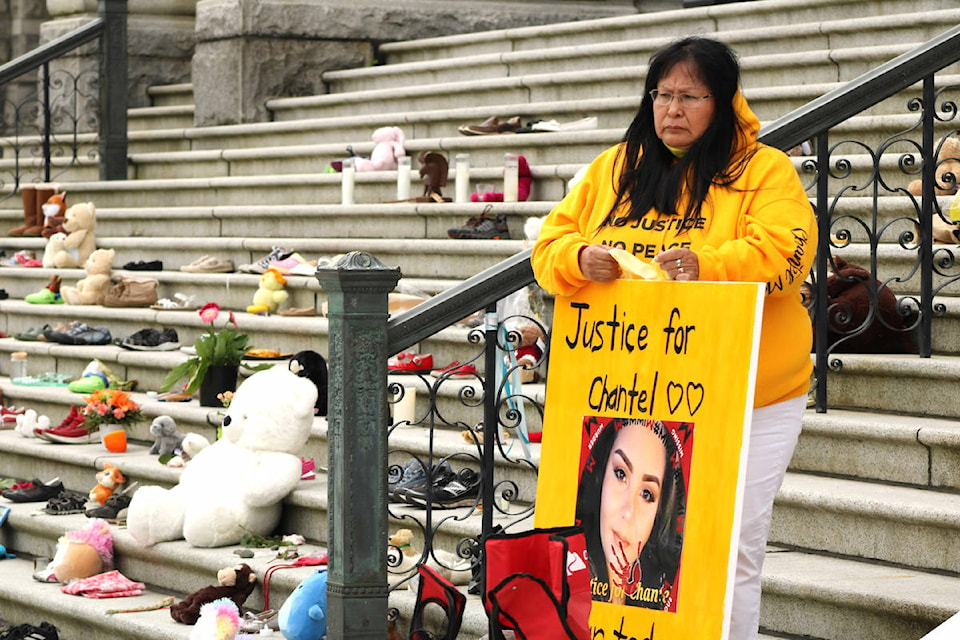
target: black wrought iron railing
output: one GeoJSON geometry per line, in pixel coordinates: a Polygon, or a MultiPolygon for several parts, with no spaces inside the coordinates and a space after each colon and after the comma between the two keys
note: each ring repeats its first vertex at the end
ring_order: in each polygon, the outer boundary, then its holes
{"type": "MultiPolygon", "coordinates": [[[[818,219],[820,237],[809,302],[815,333],[815,409],[827,411],[827,376],[843,367],[843,352],[912,352],[927,358],[935,348],[932,321],[947,309],[935,299],[960,277],[956,256],[957,244],[934,244],[933,227],[952,225],[947,196],[934,193],[956,191],[957,178],[949,167],[960,158],[944,157],[944,140],[959,135],[956,95],[960,78],[940,71],[960,61],[960,29],[956,28],[764,127],[760,140],[783,149],[803,148],[795,162],[805,178],[818,219]],[[878,133],[864,113],[904,113],[891,119],[903,125],[900,131],[878,133]],[[865,309],[828,294],[828,283],[855,289],[865,309]],[[841,135],[860,128],[864,140],[841,135]],[[861,271],[843,271],[843,262],[862,267],[861,271]],[[919,197],[910,181],[921,180],[919,197]],[[862,346],[867,337],[876,342],[869,348],[862,346]]],[[[419,467],[428,478],[421,499],[425,511],[412,511],[400,502],[388,507],[389,518],[413,526],[422,546],[417,562],[435,562],[448,568],[459,559],[471,559],[478,574],[479,542],[498,527],[530,527],[535,491],[518,470],[538,466],[538,456],[522,447],[524,426],[541,419],[543,397],[510,383],[512,372],[523,365],[504,366],[504,359],[522,340],[518,327],[531,322],[547,333],[538,314],[521,318],[502,311],[502,301],[524,289],[537,291],[526,250],[391,320],[385,333],[389,355],[409,349],[479,310],[480,325],[466,336],[478,348],[469,362],[486,375],[446,376],[411,376],[406,384],[393,384],[383,392],[399,399],[414,389],[428,398],[417,414],[388,430],[390,486],[403,480],[405,466],[419,467]],[[435,491],[445,463],[478,471],[479,490],[454,510],[438,503],[435,491]],[[435,436],[439,429],[460,430],[475,444],[468,451],[444,449],[435,436]],[[456,539],[478,507],[483,514],[479,535],[460,535],[453,557],[439,552],[442,540],[456,539]],[[426,453],[416,454],[403,443],[407,426],[421,427],[428,442],[426,453]],[[476,421],[450,420],[452,402],[475,410],[476,421]],[[455,385],[456,393],[442,393],[446,385],[455,385]]],[[[394,589],[410,579],[399,544],[390,547],[388,574],[395,574],[394,589]]],[[[543,370],[546,353],[530,368],[543,370]]]]}
{"type": "Polygon", "coordinates": [[[98,161],[100,178],[104,180],[126,179],[127,175],[127,6],[125,0],[100,0],[97,18],[78,28],[0,66],[0,90],[19,78],[35,76],[37,89],[24,97],[4,98],[2,110],[4,114],[2,137],[7,152],[0,161],[0,192],[3,198],[13,197],[23,183],[50,182],[86,161],[98,161]],[[72,71],[66,65],[56,65],[66,56],[94,41],[99,41],[99,57],[96,65],[72,65],[78,68],[72,71]]]}

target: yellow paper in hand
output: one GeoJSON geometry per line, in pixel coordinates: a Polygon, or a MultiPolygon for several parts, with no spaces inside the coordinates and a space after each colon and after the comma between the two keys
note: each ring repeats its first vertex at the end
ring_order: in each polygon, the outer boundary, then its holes
{"type": "Polygon", "coordinates": [[[624,277],[628,279],[657,280],[668,280],[667,275],[657,266],[643,261],[624,249],[615,248],[610,251],[612,257],[618,262],[623,272],[624,277]]]}

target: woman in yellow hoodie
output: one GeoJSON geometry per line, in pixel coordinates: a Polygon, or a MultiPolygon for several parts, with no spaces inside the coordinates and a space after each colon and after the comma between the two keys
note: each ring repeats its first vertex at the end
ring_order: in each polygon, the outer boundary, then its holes
{"type": "Polygon", "coordinates": [[[811,267],[818,240],[814,213],[790,159],[782,152],[758,142],[759,121],[739,91],[739,65],[735,54],[725,44],[698,36],[672,42],[651,57],[640,107],[622,142],[604,152],[591,163],[584,176],[546,218],[531,257],[537,281],[549,292],[568,297],[590,282],[610,282],[620,277],[620,267],[610,254],[612,248],[622,248],[647,261],[654,261],[674,280],[766,282],[754,410],[750,437],[730,640],[756,639],[759,618],[760,578],[773,503],[799,436],[811,371],[811,323],[799,289],[811,267]]]}

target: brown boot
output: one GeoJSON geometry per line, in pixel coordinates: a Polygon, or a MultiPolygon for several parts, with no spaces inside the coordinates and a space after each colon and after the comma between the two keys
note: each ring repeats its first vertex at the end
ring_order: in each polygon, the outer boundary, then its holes
{"type": "Polygon", "coordinates": [[[21,235],[26,236],[41,236],[43,231],[44,217],[42,208],[44,203],[52,196],[56,193],[56,185],[44,183],[35,185],[35,205],[34,224],[26,229],[21,235]]]}
{"type": "Polygon", "coordinates": [[[36,216],[37,212],[36,205],[36,186],[32,184],[25,184],[21,186],[21,192],[23,207],[25,224],[10,230],[8,234],[12,236],[23,236],[25,231],[36,225],[36,216]]]}

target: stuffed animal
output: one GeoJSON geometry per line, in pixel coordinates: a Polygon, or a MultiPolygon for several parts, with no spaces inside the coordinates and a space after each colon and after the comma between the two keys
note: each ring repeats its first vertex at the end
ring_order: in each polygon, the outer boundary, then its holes
{"type": "Polygon", "coordinates": [[[327,364],[323,356],[314,351],[306,350],[295,354],[288,363],[288,368],[297,375],[311,380],[317,388],[318,394],[315,406],[315,414],[321,416],[327,416],[328,384],[328,373],[327,364]]]}
{"type": "Polygon", "coordinates": [[[282,302],[286,301],[289,295],[283,288],[287,282],[285,278],[277,269],[269,268],[260,276],[259,287],[253,298],[253,304],[247,307],[247,313],[275,313],[282,302]]]}
{"type": "Polygon", "coordinates": [[[241,625],[239,610],[236,604],[228,598],[221,598],[205,604],[200,608],[199,618],[190,633],[189,640],[235,640],[240,629],[241,625]]]}
{"type": "MultiPolygon", "coordinates": [[[[434,548],[432,553],[426,560],[426,564],[455,585],[465,585],[469,583],[472,575],[470,559],[461,558],[446,550],[434,548]]],[[[388,539],[390,546],[399,550],[402,555],[399,566],[389,568],[389,577],[391,582],[395,583],[404,578],[416,569],[421,560],[422,553],[413,547],[413,534],[412,530],[404,528],[398,530],[388,539]]],[[[413,580],[406,583],[410,589],[416,591],[417,587],[413,580]]]]}
{"type": "Polygon", "coordinates": [[[176,423],[170,416],[164,415],[159,415],[152,422],[149,429],[150,433],[155,436],[155,442],[148,453],[156,455],[175,454],[180,448],[185,436],[178,431],[176,423]]]}
{"type": "MultiPolygon", "coordinates": [[[[936,196],[947,196],[956,194],[958,190],[958,180],[960,180],[960,137],[951,136],[943,138],[940,142],[935,173],[936,177],[934,192],[936,196]]],[[[940,215],[934,214],[932,221],[933,239],[935,243],[952,244],[960,244],[960,228],[957,223],[942,219],[940,215]]],[[[912,181],[908,184],[907,191],[915,197],[920,197],[922,193],[922,180],[918,179],[912,181]]]]}
{"type": "Polygon", "coordinates": [[[302,472],[301,454],[311,432],[318,389],[309,379],[297,376],[286,367],[277,366],[251,374],[238,388],[222,422],[222,438],[200,451],[183,470],[178,484],[170,489],[154,486],[143,486],[134,494],[127,519],[128,531],[142,545],[183,538],[194,547],[218,547],[238,543],[246,530],[268,536],[280,520],[282,499],[299,484],[302,472]]]}
{"type": "Polygon", "coordinates": [[[45,568],[34,573],[33,578],[42,582],[59,582],[65,584],[72,581],[97,575],[113,569],[113,542],[109,524],[103,519],[93,518],[81,529],[67,532],[59,538],[54,557],[45,568]]]}
{"type": "MultiPolygon", "coordinates": [[[[518,154],[518,201],[524,202],[529,198],[532,182],[532,174],[529,165],[524,156],[518,154]]],[[[504,193],[494,191],[492,192],[484,192],[480,194],[472,193],[470,197],[472,202],[502,202],[504,198],[504,193]]]]}
{"type": "Polygon", "coordinates": [[[306,577],[294,590],[281,607],[278,616],[278,622],[281,633],[286,640],[316,640],[325,636],[327,628],[327,571],[321,570],[306,577]]]}
{"type": "MultiPolygon", "coordinates": [[[[871,277],[867,270],[834,255],[835,272],[827,278],[828,330],[830,347],[865,324],[871,314],[869,284],[871,277]]],[[[866,329],[857,335],[852,335],[838,345],[835,351],[839,353],[917,353],[917,347],[909,333],[905,331],[904,318],[898,313],[896,295],[887,287],[880,288],[879,281],[873,280],[878,289],[878,306],[866,329]]]]}
{"type": "Polygon", "coordinates": [[[251,567],[245,563],[220,569],[217,574],[218,584],[204,587],[186,596],[179,602],[170,606],[170,616],[178,622],[190,625],[196,624],[201,615],[201,607],[206,604],[222,598],[230,599],[237,607],[241,607],[255,588],[256,577],[251,567]]]}
{"type": "Polygon", "coordinates": [[[405,135],[399,127],[391,126],[377,128],[372,135],[372,139],[376,143],[369,159],[355,158],[355,171],[373,171],[394,170],[398,167],[397,158],[406,155],[405,146],[405,135]]]}
{"type": "Polygon", "coordinates": [[[166,466],[177,468],[182,467],[199,453],[203,449],[210,445],[209,441],[202,435],[190,432],[184,435],[180,447],[180,451],[179,455],[174,455],[171,459],[166,462],[166,466]]]}
{"type": "Polygon", "coordinates": [[[516,329],[520,337],[520,343],[515,352],[517,364],[521,366],[519,372],[522,383],[536,382],[539,376],[536,369],[539,364],[546,346],[546,340],[542,330],[536,323],[528,322],[516,329]]]}
{"type": "Polygon", "coordinates": [[[67,235],[62,242],[62,249],[54,253],[51,259],[54,268],[78,268],[83,265],[96,248],[95,231],[96,227],[95,208],[92,202],[74,204],[66,210],[63,228],[67,235]]]}
{"type": "Polygon", "coordinates": [[[114,492],[119,485],[126,481],[119,468],[109,462],[105,462],[102,470],[96,473],[97,485],[89,492],[89,500],[103,505],[106,501],[114,492]]]}
{"type": "Polygon", "coordinates": [[[101,305],[111,287],[111,276],[112,266],[115,255],[115,249],[98,249],[92,252],[84,264],[86,277],[78,281],[74,287],[62,287],[62,296],[67,304],[78,305],[101,305]]]}
{"type": "Polygon", "coordinates": [[[65,219],[66,201],[65,203],[66,192],[54,194],[41,206],[44,218],[43,227],[41,233],[43,237],[48,238],[57,233],[64,233],[63,224],[65,219]]]}
{"type": "Polygon", "coordinates": [[[442,187],[447,185],[449,169],[449,164],[447,159],[443,154],[431,151],[422,151],[418,157],[419,165],[419,173],[424,185],[424,195],[414,200],[426,202],[448,202],[451,200],[442,195],[442,187]]]}

